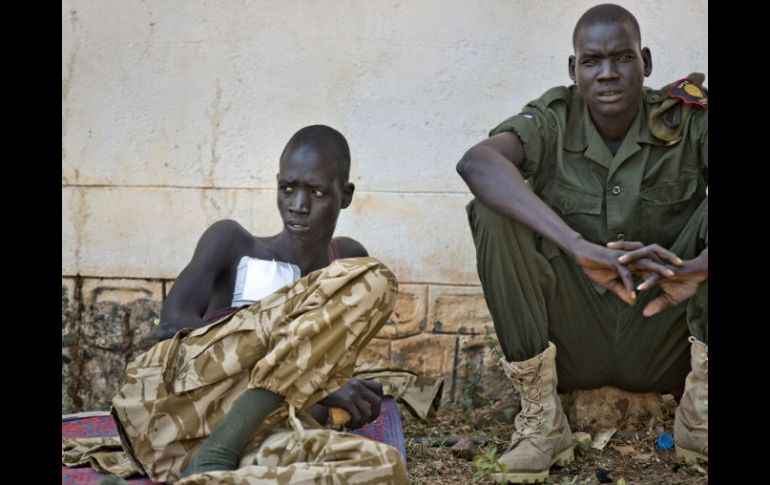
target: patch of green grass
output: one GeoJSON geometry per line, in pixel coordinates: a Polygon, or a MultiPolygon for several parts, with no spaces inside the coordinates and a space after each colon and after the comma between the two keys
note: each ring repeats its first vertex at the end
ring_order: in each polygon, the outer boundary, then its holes
{"type": "MultiPolygon", "coordinates": [[[[497,448],[492,448],[492,450],[486,453],[477,455],[474,458],[474,463],[476,467],[476,472],[473,476],[473,481],[480,481],[485,480],[494,481],[491,474],[502,473],[504,477],[507,472],[507,465],[499,463],[498,457],[496,456],[497,448]]],[[[504,484],[508,481],[504,479],[504,484]]]]}
{"type": "Polygon", "coordinates": [[[469,359],[461,366],[462,370],[462,374],[465,378],[461,381],[460,386],[461,394],[457,400],[458,404],[462,406],[464,412],[469,413],[474,409],[485,405],[489,403],[489,399],[484,395],[480,372],[469,359]]]}

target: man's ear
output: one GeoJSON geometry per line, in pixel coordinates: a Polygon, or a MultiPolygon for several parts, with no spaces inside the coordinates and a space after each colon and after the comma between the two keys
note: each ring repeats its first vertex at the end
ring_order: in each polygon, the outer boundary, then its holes
{"type": "Polygon", "coordinates": [[[575,69],[575,65],[576,59],[574,55],[570,55],[572,56],[569,56],[568,65],[568,70],[570,79],[574,82],[576,82],[575,69]]]}
{"type": "Polygon", "coordinates": [[[648,47],[644,47],[641,51],[643,63],[644,63],[644,76],[647,77],[651,76],[653,66],[652,61],[651,51],[648,47]]]}
{"type": "Polygon", "coordinates": [[[352,203],[353,194],[355,190],[355,186],[352,182],[348,182],[343,185],[343,187],[341,204],[341,208],[344,209],[348,207],[352,203]]]}

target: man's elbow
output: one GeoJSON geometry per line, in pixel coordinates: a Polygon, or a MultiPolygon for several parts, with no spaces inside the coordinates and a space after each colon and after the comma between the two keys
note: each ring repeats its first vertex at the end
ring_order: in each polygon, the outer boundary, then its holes
{"type": "Polygon", "coordinates": [[[467,179],[468,175],[472,172],[475,167],[474,163],[473,148],[467,150],[456,166],[457,173],[464,179],[467,179]]]}
{"type": "Polygon", "coordinates": [[[203,325],[203,321],[199,317],[195,318],[190,316],[185,316],[182,314],[177,312],[169,311],[163,312],[162,310],[159,323],[155,330],[155,335],[158,340],[164,340],[172,337],[180,330],[187,328],[198,328],[203,325]]]}
{"type": "Polygon", "coordinates": [[[185,320],[179,311],[164,306],[161,311],[159,326],[159,330],[163,333],[174,333],[179,329],[185,326],[182,322],[185,320]]]}
{"type": "Polygon", "coordinates": [[[168,325],[169,321],[175,320],[175,313],[170,309],[168,305],[164,305],[161,309],[160,318],[160,325],[168,325]]]}

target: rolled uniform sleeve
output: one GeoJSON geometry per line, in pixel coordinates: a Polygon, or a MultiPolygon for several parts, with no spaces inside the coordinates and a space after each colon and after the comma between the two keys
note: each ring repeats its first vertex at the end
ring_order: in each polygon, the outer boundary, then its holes
{"type": "Polygon", "coordinates": [[[555,125],[549,118],[550,114],[547,105],[540,98],[528,104],[523,108],[522,112],[507,119],[490,131],[489,136],[505,132],[511,132],[517,135],[523,146],[525,158],[520,168],[523,178],[528,179],[533,177],[540,167],[549,150],[555,142],[555,125]]]}

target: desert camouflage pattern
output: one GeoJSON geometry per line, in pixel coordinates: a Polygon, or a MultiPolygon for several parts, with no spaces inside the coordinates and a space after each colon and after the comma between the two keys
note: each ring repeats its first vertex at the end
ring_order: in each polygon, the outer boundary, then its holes
{"type": "Polygon", "coordinates": [[[62,438],[62,463],[69,467],[76,467],[86,465],[101,473],[117,475],[121,477],[128,477],[142,473],[141,469],[136,467],[124,450],[118,437],[94,437],[90,438],[62,438]]]}
{"type": "Polygon", "coordinates": [[[423,376],[407,369],[392,367],[384,367],[367,364],[358,364],[353,375],[359,379],[376,381],[383,386],[383,394],[397,397],[414,416],[424,421],[438,411],[443,387],[443,378],[435,378],[423,376]]]}
{"type": "Polygon", "coordinates": [[[400,452],[393,447],[352,434],[326,429],[306,429],[300,438],[296,429],[274,430],[256,451],[243,457],[238,469],[231,471],[207,472],[189,476],[175,483],[181,485],[244,484],[272,485],[289,484],[325,485],[338,484],[387,484],[400,485],[408,482],[400,452]]]}
{"type": "Polygon", "coordinates": [[[198,329],[180,331],[172,338],[158,343],[127,366],[125,384],[113,400],[113,412],[117,419],[124,446],[154,481],[174,481],[178,479],[190,456],[210,434],[239,395],[247,388],[264,388],[283,396],[287,401],[265,419],[244,449],[247,457],[255,451],[258,465],[247,466],[245,470],[200,474],[187,477],[183,483],[249,483],[252,478],[265,484],[270,473],[277,473],[274,483],[296,483],[334,483],[341,472],[347,483],[398,483],[405,474],[403,462],[398,451],[362,438],[318,434],[321,430],[305,430],[297,414],[312,428],[321,428],[314,420],[301,411],[341,387],[352,375],[359,352],[384,324],[393,308],[397,291],[396,279],[389,269],[372,257],[339,259],[230,316],[198,329]],[[321,461],[335,460],[336,448],[359,450],[339,464],[321,461]],[[310,462],[291,462],[301,458],[310,462]]]}

